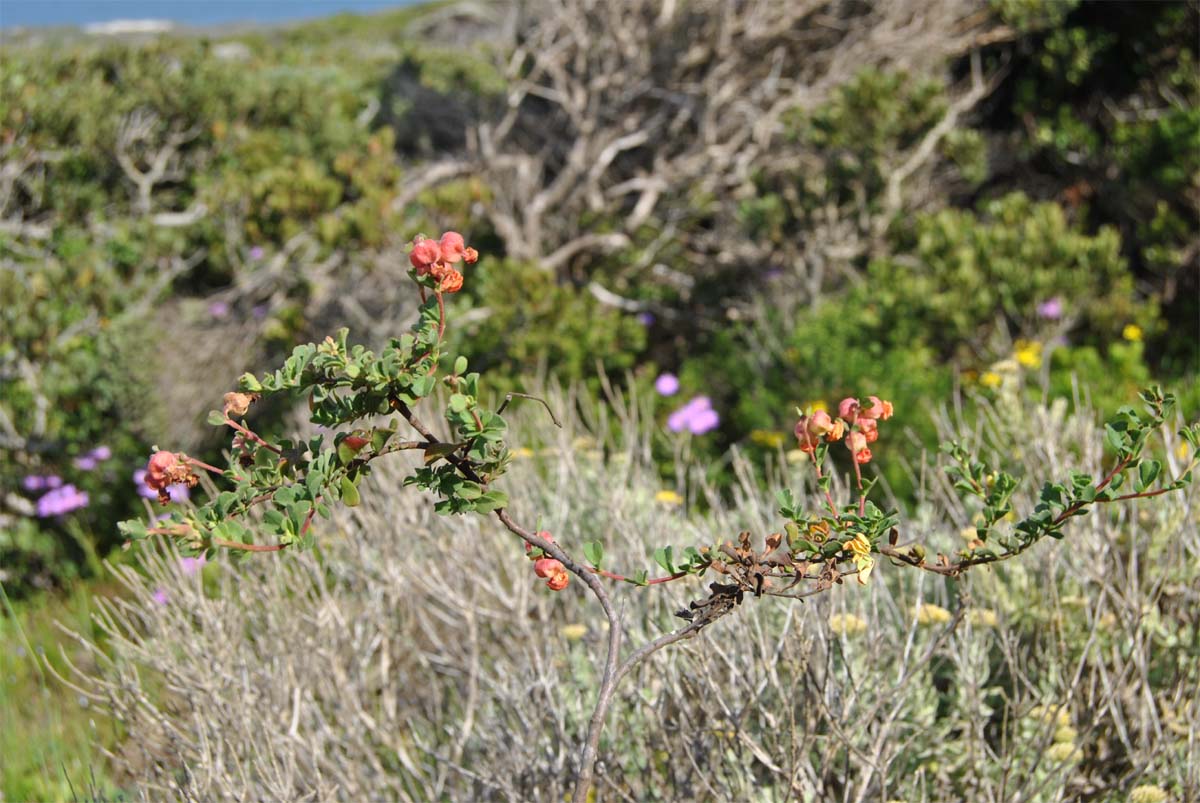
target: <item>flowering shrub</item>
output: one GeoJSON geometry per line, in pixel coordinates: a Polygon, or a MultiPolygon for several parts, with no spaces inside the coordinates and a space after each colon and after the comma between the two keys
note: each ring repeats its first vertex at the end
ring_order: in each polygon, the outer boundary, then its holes
{"type": "MultiPolygon", "coordinates": [[[[582,561],[549,534],[520,526],[507,511],[508,497],[493,486],[511,461],[502,414],[513,398],[535,398],[512,392],[494,411],[482,402],[481,379],[461,354],[443,369],[447,297],[464,286],[458,264],[473,265],[478,255],[453,231],[436,240],[417,237],[410,252],[411,274],[421,298],[420,313],[410,332],[390,341],[379,354],[349,342],[346,329],[320,343],[299,345],[278,370],[259,377],[247,373],[209,416],[210,424],[230,429],[227,469],[182,454],[158,449],[146,464],[144,483],[166,504],[171,486],[195,487],[204,471],[221,483],[217,494],[200,507],[175,511],[159,522],[126,521],[120,528],[131,540],[161,535],[175,539],[186,554],[199,555],[219,547],[242,552],[266,552],[313,545],[317,517],[330,518],[332,502],[359,505],[360,485],[375,460],[402,451],[420,452],[424,459],[405,481],[437,495],[436,511],[445,514],[490,513],[523,542],[535,574],[552,591],[564,591],[574,573],[597,598],[609,622],[607,658],[595,710],[580,752],[575,800],[587,799],[604,718],[619,680],[650,653],[690,637],[739,606],[747,595],[800,599],[827,590],[849,576],[866,585],[881,556],[893,564],[953,577],[975,566],[1013,558],[1046,536],[1061,538],[1067,522],[1098,504],[1158,496],[1190,483],[1195,461],[1175,478],[1164,477],[1160,461],[1142,458],[1149,438],[1173,412],[1174,398],[1153,387],[1142,394],[1144,412],[1125,407],[1105,428],[1115,463],[1101,479],[1077,471],[1063,483],[1046,483],[1034,511],[1010,526],[1011,500],[1018,479],[983,465],[958,443],[946,444],[953,486],[980,511],[973,539],[957,555],[929,555],[920,543],[899,543],[899,513],[882,509],[868,498],[875,482],[862,469],[876,457],[870,447],[880,441],[880,425],[895,415],[891,402],[875,396],[842,399],[834,415],[817,408],[802,412],[794,428],[800,452],[809,458],[827,510],[804,511],[789,489],[778,492],[783,530],[758,537],[744,531],[735,539],[687,547],[679,554],[670,544],[656,548],[654,558],[665,574],[652,579],[644,569],[627,576],[604,567],[604,545],[596,541],[581,545],[582,561]],[[622,659],[622,625],[601,579],[649,587],[711,572],[722,579],[709,585],[709,593],[677,614],[687,624],[645,644],[622,659]],[[327,431],[306,440],[269,441],[251,429],[245,418],[256,401],[279,394],[306,397],[312,422],[327,431]],[[832,492],[832,474],[824,470],[828,451],[838,442],[849,451],[854,472],[854,499],[839,504],[832,492]],[[447,396],[443,413],[447,438],[437,436],[418,411],[442,390],[447,396]],[[262,508],[261,527],[247,521],[247,513],[262,508]],[[402,439],[401,421],[416,434],[402,439]]],[[[684,421],[669,428],[702,431],[716,425],[716,414],[703,396],[686,404],[684,421]]],[[[1192,425],[1180,433],[1196,451],[1200,425],[1192,425]]]]}

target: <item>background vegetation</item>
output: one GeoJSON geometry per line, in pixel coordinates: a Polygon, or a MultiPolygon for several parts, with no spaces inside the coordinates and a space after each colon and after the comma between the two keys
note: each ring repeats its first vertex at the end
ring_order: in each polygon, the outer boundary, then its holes
{"type": "MultiPolygon", "coordinates": [[[[84,747],[141,745],[157,768],[177,726],[160,722],[154,740],[96,718],[31,660],[39,647],[54,651],[53,617],[89,631],[90,597],[74,583],[103,579],[102,559],[126,561],[113,522],[145,505],[133,475],[155,443],[207,455],[202,416],[241,371],[260,369],[299,338],[319,338],[342,324],[374,345],[410,320],[404,246],[415,232],[459,228],[484,255],[456,304],[458,343],[499,390],[543,388],[548,376],[581,389],[560,404],[589,411],[597,393],[641,398],[638,416],[614,415],[587,437],[636,439],[645,482],[688,498],[679,527],[711,527],[739,504],[739,476],[787,465],[794,410],[871,389],[892,399],[911,437],[884,463],[888,485],[915,521],[934,527],[919,469],[953,398],[959,427],[984,426],[997,401],[1081,416],[1112,411],[1151,378],[1175,389],[1188,420],[1200,413],[1200,86],[1196,48],[1200,11],[1194,2],[946,1],[923,15],[905,4],[829,3],[818,12],[843,20],[799,50],[784,34],[819,30],[790,4],[765,3],[737,28],[699,1],[660,21],[657,4],[613,0],[586,17],[596,31],[639,28],[651,43],[623,50],[601,35],[583,42],[557,23],[571,3],[426,6],[368,18],[343,17],[276,30],[122,39],[27,34],[5,40],[0,90],[0,575],[6,595],[0,710],[40,725],[1,752],[6,799],[64,797],[70,787],[132,788],[146,776],[84,747]],[[696,435],[666,430],[668,414],[699,394],[710,396],[721,426],[696,435]],[[587,89],[590,106],[577,113],[561,105],[555,81],[587,89]],[[547,52],[580,53],[562,78],[545,65],[547,52]],[[689,43],[729,41],[741,47],[687,58],[689,43]],[[651,389],[664,371],[682,380],[670,397],[651,389]],[[607,89],[597,78],[615,73],[629,85],[607,89]]],[[[1025,701],[1061,698],[1067,660],[1086,663],[1099,619],[1112,613],[1114,656],[1160,636],[1156,669],[1138,665],[1157,708],[1117,740],[1102,722],[1076,740],[1084,754],[1036,794],[1096,800],[1153,772],[1182,798],[1199,787],[1160,749],[1194,677],[1196,624],[1163,586],[1052,588],[1078,569],[1048,557],[1046,596],[1025,611],[1004,601],[1024,594],[1037,567],[996,574],[985,607],[1005,613],[984,647],[939,641],[928,657],[929,693],[911,737],[961,739],[985,720],[991,762],[1028,760],[1005,753],[1025,701]],[[1038,640],[1039,616],[1061,628],[1061,641],[1024,671],[1038,689],[1018,687],[1010,651],[1038,640]],[[963,705],[951,666],[968,658],[1001,690],[963,705]]],[[[781,730],[714,704],[698,734],[736,733],[727,743],[622,747],[626,756],[742,756],[726,766],[783,767],[765,734],[781,730]]],[[[1104,524],[1107,548],[1129,560],[1170,551],[1183,588],[1197,573],[1195,545],[1167,548],[1181,524],[1162,508],[1104,524]]],[[[466,781],[419,749],[482,756],[479,743],[379,745],[371,733],[355,763],[372,763],[423,788],[467,790],[466,781]]],[[[932,740],[896,774],[923,780],[891,794],[919,800],[982,795],[932,740]]],[[[871,632],[900,638],[917,591],[899,587],[872,601],[871,632]]],[[[658,758],[622,772],[634,799],[681,782],[658,758]]],[[[641,498],[614,527],[661,526],[662,502],[641,498]]],[[[873,661],[849,641],[830,641],[828,662],[873,661]]],[[[622,717],[676,717],[663,695],[622,717]]],[[[147,681],[156,705],[174,705],[169,670],[162,681],[147,681]]],[[[258,411],[260,430],[287,425],[289,409],[258,411]]],[[[563,770],[529,757],[529,785],[563,770]]],[[[742,626],[778,636],[777,610],[742,626]]],[[[130,622],[155,603],[131,586],[130,622]]],[[[541,450],[554,435],[530,427],[528,447],[541,450]]],[[[234,580],[209,591],[218,602],[233,593],[234,580]]],[[[113,620],[94,636],[104,644],[121,626],[113,620]]],[[[330,557],[333,576],[358,557],[330,557]]],[[[457,723],[463,712],[450,706],[436,713],[457,723]]],[[[487,702],[500,717],[507,690],[487,702]]],[[[344,523],[381,536],[369,521],[344,523]]]]}

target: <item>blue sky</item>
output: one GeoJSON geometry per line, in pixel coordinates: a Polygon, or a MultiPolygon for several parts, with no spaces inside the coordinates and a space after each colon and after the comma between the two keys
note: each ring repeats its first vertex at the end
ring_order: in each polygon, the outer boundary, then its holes
{"type": "Polygon", "coordinates": [[[0,27],[47,25],[78,25],[122,19],[165,19],[183,24],[206,25],[244,21],[271,22],[324,16],[346,11],[373,12],[408,4],[415,0],[0,0],[0,27]]]}

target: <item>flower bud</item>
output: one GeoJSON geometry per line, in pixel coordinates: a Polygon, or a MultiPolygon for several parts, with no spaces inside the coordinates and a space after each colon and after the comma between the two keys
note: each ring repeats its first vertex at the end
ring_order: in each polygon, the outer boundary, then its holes
{"type": "Polygon", "coordinates": [[[554,591],[560,591],[566,588],[569,583],[569,575],[565,570],[560,573],[555,575],[548,580],[547,587],[554,591]]]}
{"type": "Polygon", "coordinates": [[[441,254],[438,242],[428,239],[421,239],[415,242],[410,253],[410,262],[419,273],[427,272],[430,266],[440,260],[441,254]]]}
{"type": "Polygon", "coordinates": [[[857,415],[860,408],[859,401],[855,398],[844,398],[839,404],[838,409],[839,417],[851,423],[857,415]]]}
{"type": "Polygon", "coordinates": [[[838,441],[844,436],[846,429],[845,422],[839,418],[833,421],[832,429],[830,431],[827,435],[827,439],[832,442],[838,441]]]}
{"type": "Polygon", "coordinates": [[[224,402],[223,411],[227,416],[234,417],[242,417],[247,413],[250,406],[258,398],[257,394],[244,393],[240,392],[229,392],[224,394],[223,399],[224,402]]]}
{"type": "Polygon", "coordinates": [[[877,420],[870,418],[860,417],[857,423],[858,428],[865,438],[866,443],[872,443],[876,441],[878,437],[878,431],[877,420]]]}
{"type": "Polygon", "coordinates": [[[461,234],[453,231],[447,231],[442,236],[439,243],[440,251],[442,260],[449,264],[454,264],[462,260],[465,252],[465,243],[461,234]]]}
{"type": "Polygon", "coordinates": [[[886,420],[892,416],[893,412],[893,406],[891,402],[879,399],[877,396],[868,396],[872,404],[869,408],[863,409],[860,414],[862,417],[886,420]]]}
{"type": "Polygon", "coordinates": [[[464,261],[468,264],[474,264],[478,258],[478,252],[473,247],[467,247],[464,251],[463,255],[464,261]]]}
{"type": "Polygon", "coordinates": [[[854,431],[848,436],[846,441],[847,447],[852,453],[857,453],[868,448],[866,437],[862,432],[854,431]]]}

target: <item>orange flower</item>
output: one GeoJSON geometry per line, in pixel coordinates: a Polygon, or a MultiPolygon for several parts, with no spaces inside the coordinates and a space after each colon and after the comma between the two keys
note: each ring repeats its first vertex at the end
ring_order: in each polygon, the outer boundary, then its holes
{"type": "Polygon", "coordinates": [[[866,443],[872,443],[876,441],[878,437],[878,425],[875,419],[865,417],[861,417],[857,423],[860,432],[864,435],[866,443]]]}
{"type": "Polygon", "coordinates": [[[455,293],[462,289],[464,277],[462,273],[452,268],[446,268],[442,275],[438,288],[440,292],[447,293],[455,293]]]}
{"type": "Polygon", "coordinates": [[[569,584],[569,575],[561,562],[552,558],[541,558],[534,562],[534,569],[537,576],[548,580],[547,585],[551,590],[558,591],[563,589],[569,584]]]}

